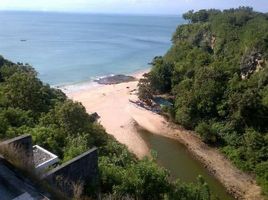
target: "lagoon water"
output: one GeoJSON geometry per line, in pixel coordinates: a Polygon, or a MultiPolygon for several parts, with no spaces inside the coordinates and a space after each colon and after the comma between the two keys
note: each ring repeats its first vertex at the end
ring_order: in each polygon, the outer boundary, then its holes
{"type": "Polygon", "coordinates": [[[184,182],[190,183],[192,182],[196,182],[197,177],[200,175],[203,177],[208,184],[211,190],[212,194],[219,198],[221,200],[235,200],[230,194],[229,195],[221,183],[211,174],[208,171],[201,163],[194,158],[184,145],[173,139],[168,138],[158,135],[153,134],[145,130],[139,130],[140,135],[147,144],[151,150],[155,151],[157,155],[157,161],[159,165],[169,170],[171,178],[174,180],[179,179],[184,182]]]}
{"type": "Polygon", "coordinates": [[[85,81],[89,81],[100,76],[105,76],[113,74],[124,73],[128,74],[143,69],[148,68],[148,64],[154,56],[163,55],[171,45],[171,37],[177,26],[183,22],[182,18],[178,16],[139,16],[117,15],[83,14],[58,13],[36,12],[0,12],[0,26],[2,29],[0,33],[0,54],[13,61],[27,63],[31,64],[38,72],[41,80],[52,85],[60,85],[77,83],[85,81]]]}

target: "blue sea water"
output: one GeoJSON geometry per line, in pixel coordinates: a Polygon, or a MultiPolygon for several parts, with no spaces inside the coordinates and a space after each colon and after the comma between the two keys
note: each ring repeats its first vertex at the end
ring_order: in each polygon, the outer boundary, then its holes
{"type": "Polygon", "coordinates": [[[180,16],[138,16],[116,15],[81,14],[59,13],[35,12],[2,12],[0,14],[0,55],[15,62],[30,63],[38,72],[41,80],[54,86],[89,81],[97,77],[121,73],[128,74],[143,69],[148,68],[148,63],[152,60],[154,56],[163,55],[171,45],[171,37],[177,26],[184,22],[180,16]]]}

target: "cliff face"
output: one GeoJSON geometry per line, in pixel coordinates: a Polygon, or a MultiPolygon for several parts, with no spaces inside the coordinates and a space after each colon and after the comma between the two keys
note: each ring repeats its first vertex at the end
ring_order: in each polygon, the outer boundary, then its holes
{"type": "Polygon", "coordinates": [[[250,51],[242,57],[240,69],[241,71],[241,75],[242,79],[248,78],[249,76],[255,72],[257,72],[262,69],[265,65],[266,62],[262,52],[255,49],[254,49],[250,51]]]}
{"type": "MultiPolygon", "coordinates": [[[[187,44],[191,46],[191,48],[200,48],[205,53],[209,53],[213,61],[228,62],[232,64],[232,71],[235,72],[240,71],[241,78],[245,79],[254,73],[264,68],[268,58],[268,46],[267,48],[268,40],[268,36],[264,33],[267,29],[267,20],[263,21],[265,25],[258,30],[259,26],[256,21],[258,19],[248,17],[246,21],[243,21],[237,24],[234,16],[228,17],[222,15],[219,21],[219,16],[214,17],[216,19],[211,19],[204,22],[198,22],[180,26],[177,29],[172,40],[175,46],[169,52],[166,57],[169,58],[169,54],[172,51],[176,51],[179,49],[176,45],[183,45],[187,44]]],[[[188,58],[182,57],[182,61],[188,58]]],[[[239,18],[239,15],[235,17],[239,18]]]]}

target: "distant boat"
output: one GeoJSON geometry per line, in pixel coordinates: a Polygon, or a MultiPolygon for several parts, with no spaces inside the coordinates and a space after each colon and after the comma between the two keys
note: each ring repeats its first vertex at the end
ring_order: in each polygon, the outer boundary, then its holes
{"type": "Polygon", "coordinates": [[[26,42],[28,40],[24,39],[19,40],[22,42],[26,42]]]}

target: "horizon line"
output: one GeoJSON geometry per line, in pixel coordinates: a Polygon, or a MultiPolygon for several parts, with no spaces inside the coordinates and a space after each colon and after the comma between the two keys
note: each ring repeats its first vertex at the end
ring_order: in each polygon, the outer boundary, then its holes
{"type": "Polygon", "coordinates": [[[102,15],[118,15],[141,16],[172,16],[182,16],[183,14],[183,13],[187,12],[187,11],[176,14],[158,13],[133,13],[115,12],[100,12],[82,11],[67,11],[61,10],[63,11],[53,10],[33,10],[15,9],[0,9],[0,12],[23,12],[28,13],[26,12],[37,13],[47,13],[64,14],[90,14],[97,15],[95,14],[102,15]]]}

